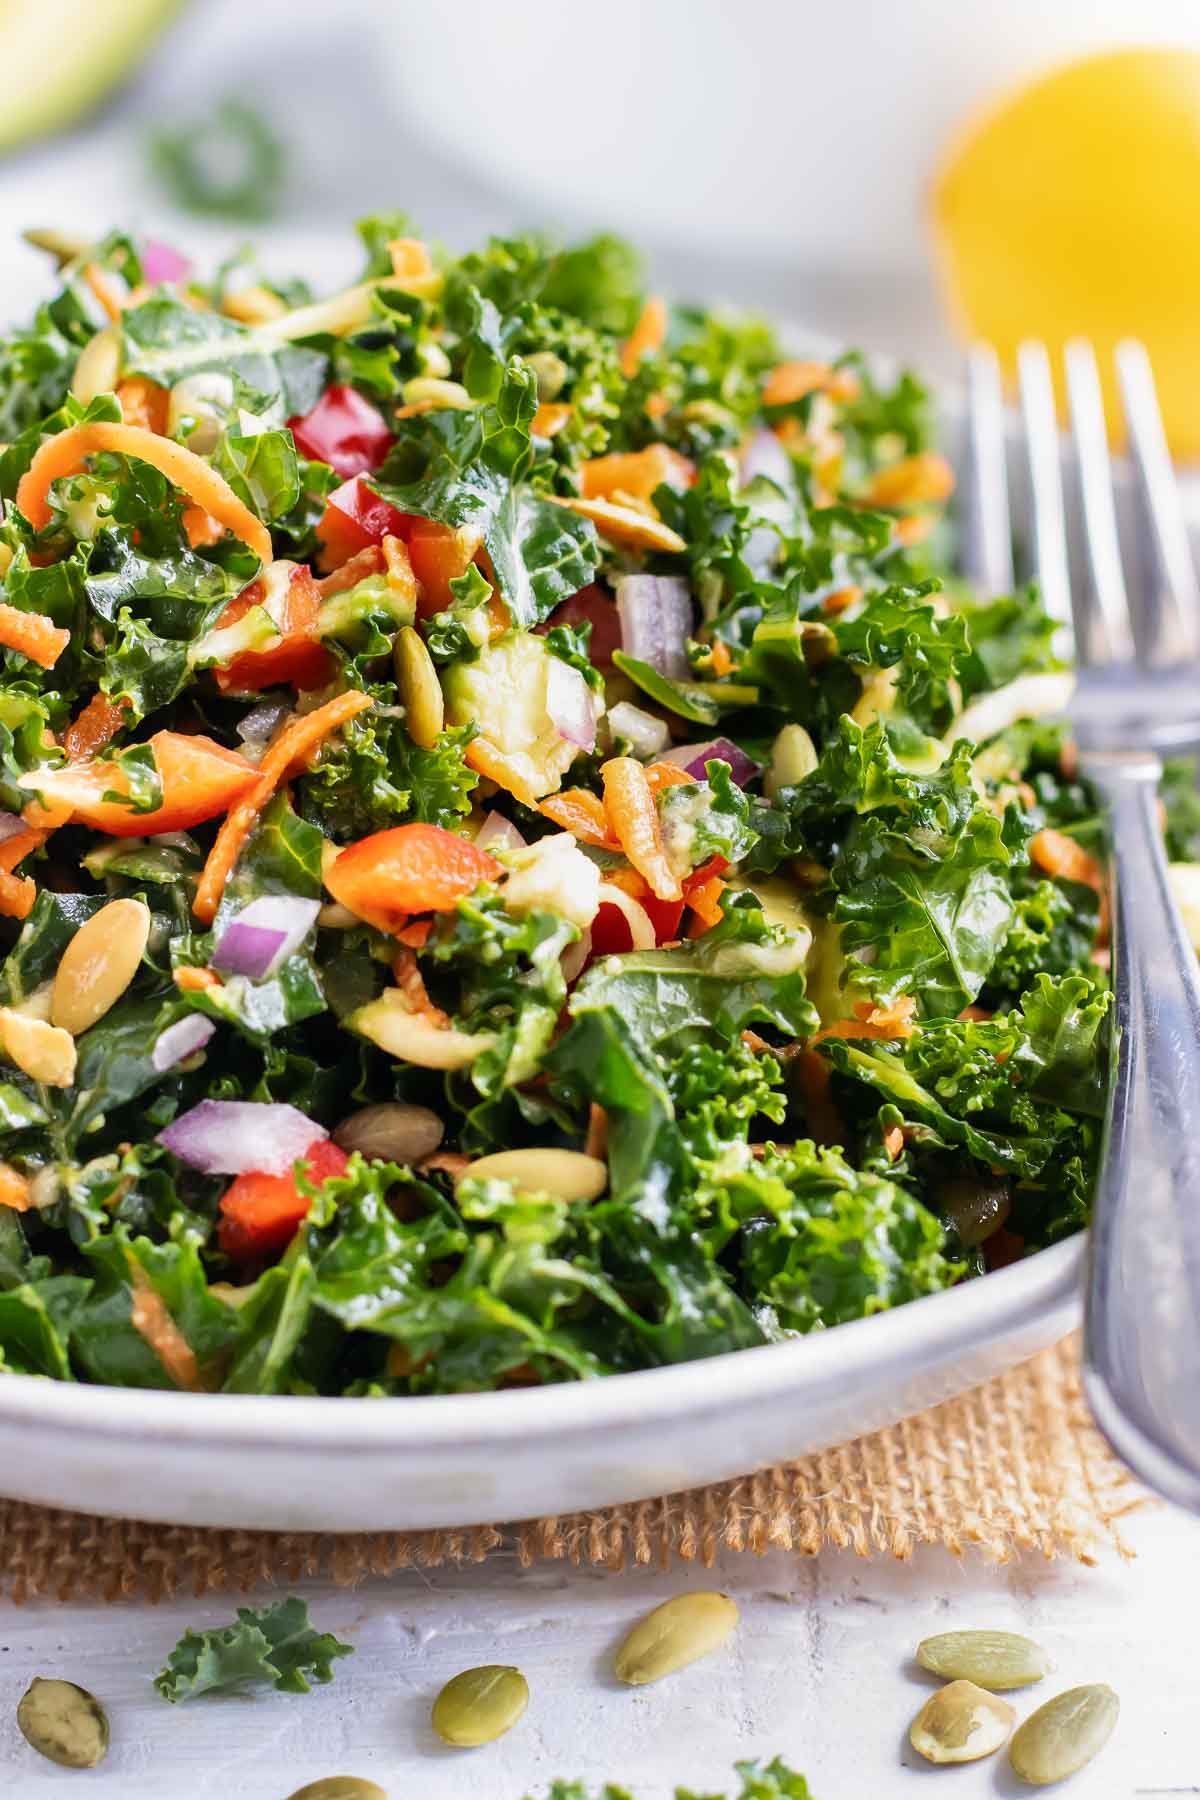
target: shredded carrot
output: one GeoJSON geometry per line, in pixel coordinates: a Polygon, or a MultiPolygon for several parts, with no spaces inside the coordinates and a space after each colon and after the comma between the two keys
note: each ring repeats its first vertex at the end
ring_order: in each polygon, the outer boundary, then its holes
{"type": "Polygon", "coordinates": [[[938,453],[925,451],[897,460],[876,472],[862,497],[865,505],[889,508],[899,508],[915,504],[946,501],[954,491],[955,477],[949,461],[938,453]]]}
{"type": "Polygon", "coordinates": [[[925,541],[930,536],[936,521],[932,514],[913,514],[895,520],[892,531],[892,540],[903,548],[911,548],[925,541]]]}
{"type": "Polygon", "coordinates": [[[270,532],[209,464],[185,447],[138,426],[97,421],[74,425],[43,442],[17,487],[16,505],[37,531],[51,521],[47,492],[54,481],[78,472],[90,456],[105,451],[130,456],[151,464],[209,515],[218,520],[251,549],[265,565],[273,559],[270,532]]]}
{"type": "Polygon", "coordinates": [[[422,948],[427,942],[433,927],[433,920],[425,918],[413,920],[408,924],[396,930],[393,934],[399,942],[414,950],[422,948]]]}
{"type": "Polygon", "coordinates": [[[211,546],[219,542],[224,533],[222,524],[202,507],[193,505],[183,510],[181,522],[190,547],[194,549],[211,546]]]}
{"type": "Polygon", "coordinates": [[[33,908],[37,893],[36,885],[31,879],[7,873],[0,873],[0,915],[24,920],[33,908]]]}
{"type": "Polygon", "coordinates": [[[397,238],[389,242],[388,249],[391,258],[393,276],[400,280],[406,277],[430,275],[433,271],[433,263],[427,246],[422,240],[411,238],[397,238]]]}
{"type": "Polygon", "coordinates": [[[663,298],[653,295],[645,303],[632,332],[622,347],[620,355],[620,368],[626,379],[633,379],[643,359],[661,348],[666,338],[668,322],[667,306],[663,298]]]}
{"type": "Polygon", "coordinates": [[[325,739],[372,703],[369,695],[353,688],[329,701],[312,712],[292,719],[280,732],[263,757],[257,782],[231,809],[222,824],[199,879],[193,905],[193,914],[205,924],[211,924],[227,881],[262,810],[291,771],[303,767],[325,739]]]}
{"type": "Polygon", "coordinates": [[[585,1153],[603,1161],[606,1157],[608,1138],[608,1116],[604,1108],[592,1101],[589,1108],[589,1119],[585,1145],[585,1153]]]}
{"type": "Polygon", "coordinates": [[[30,1186],[28,1180],[8,1163],[0,1162],[0,1206],[5,1206],[17,1212],[27,1211],[30,1207],[30,1186]]]}
{"type": "Polygon", "coordinates": [[[657,761],[646,766],[644,771],[651,790],[655,795],[665,786],[694,784],[696,778],[678,765],[662,761],[657,761]]]}
{"type": "Polygon", "coordinates": [[[330,574],[317,581],[316,585],[322,598],[328,598],[349,590],[359,582],[383,571],[385,566],[383,551],[379,545],[371,544],[353,555],[330,574]]]}
{"type": "Polygon", "coordinates": [[[440,1029],[448,1027],[450,1023],[449,1016],[432,1002],[425,986],[413,949],[406,946],[399,951],[392,962],[392,973],[409,1011],[423,1016],[440,1029]]]}
{"type": "Polygon", "coordinates": [[[124,297],[120,288],[109,273],[97,264],[89,262],[83,270],[84,279],[92,293],[111,322],[116,323],[120,321],[124,305],[124,297]]]}
{"type": "Polygon", "coordinates": [[[641,901],[650,894],[650,888],[644,877],[633,867],[621,866],[605,871],[605,885],[617,888],[634,900],[641,901]]]}
{"type": "Polygon", "coordinates": [[[811,1137],[818,1146],[825,1147],[845,1143],[844,1126],[831,1094],[832,1070],[820,1053],[811,1049],[803,1049],[789,1066],[795,1071],[804,1104],[806,1120],[811,1137]]]}
{"type": "Polygon", "coordinates": [[[710,660],[712,672],[717,678],[722,678],[730,674],[733,668],[733,660],[728,646],[723,639],[717,638],[712,642],[710,660]]]}
{"type": "Polygon", "coordinates": [[[105,695],[98,691],[65,730],[62,741],[63,747],[69,760],[74,761],[92,757],[113,739],[122,728],[125,721],[124,705],[114,703],[105,695]]]}
{"type": "Polygon", "coordinates": [[[160,435],[166,432],[169,407],[169,395],[166,389],[143,377],[134,376],[122,380],[115,389],[125,423],[146,429],[160,435]]]}
{"type": "Polygon", "coordinates": [[[538,810],[545,816],[585,842],[608,849],[618,848],[611,834],[604,805],[599,797],[587,790],[571,789],[551,796],[539,803],[538,810]]]}
{"type": "Polygon", "coordinates": [[[479,774],[511,794],[525,805],[536,808],[539,797],[514,761],[485,739],[477,737],[467,745],[464,754],[466,762],[479,774]]]}
{"type": "Polygon", "coordinates": [[[780,364],[770,371],[763,388],[763,406],[774,407],[793,404],[811,393],[824,390],[834,374],[830,365],[824,362],[807,360],[791,360],[780,364]]]}
{"type": "Polygon", "coordinates": [[[417,582],[407,547],[401,539],[388,533],[382,540],[382,556],[389,586],[400,601],[411,605],[415,614],[419,599],[417,582]]]}
{"type": "Polygon", "coordinates": [[[714,873],[703,882],[686,889],[686,902],[695,915],[688,932],[689,938],[697,938],[721,922],[723,916],[721,901],[725,886],[722,876],[714,873]]]}
{"type": "Polygon", "coordinates": [[[582,495],[587,498],[614,498],[619,494],[625,499],[650,503],[656,489],[663,484],[678,489],[689,487],[696,477],[695,464],[665,444],[653,444],[640,451],[610,454],[584,461],[579,470],[582,495]]]}
{"type": "Polygon", "coordinates": [[[130,1249],[127,1257],[132,1293],[129,1323],[142,1337],[176,1387],[198,1392],[202,1387],[197,1357],[189,1342],[141,1265],[130,1249]]]}
{"type": "Polygon", "coordinates": [[[572,414],[572,406],[567,403],[545,402],[539,405],[530,426],[531,435],[548,439],[553,438],[567,426],[572,414]]]}
{"type": "Polygon", "coordinates": [[[223,983],[221,976],[211,968],[196,966],[180,966],[174,972],[173,978],[176,986],[183,992],[199,992],[221,987],[223,983]]]}
{"type": "Polygon", "coordinates": [[[47,615],[23,610],[0,602],[0,646],[17,652],[46,669],[52,668],[71,640],[69,630],[58,627],[47,615]]]}
{"type": "Polygon", "coordinates": [[[959,1021],[984,1022],[988,1021],[994,1016],[991,1010],[975,1004],[971,1004],[963,1008],[958,1015],[959,1021]]]}
{"type": "Polygon", "coordinates": [[[895,1162],[902,1153],[904,1146],[904,1133],[902,1127],[897,1125],[889,1128],[883,1135],[883,1146],[891,1162],[895,1162]]]}
{"type": "Polygon", "coordinates": [[[678,900],[682,894],[681,885],[667,860],[655,798],[643,765],[631,757],[609,759],[601,768],[605,807],[611,831],[629,861],[646,880],[655,896],[662,900],[678,900]]]}
{"type": "Polygon", "coordinates": [[[44,829],[27,828],[22,831],[14,834],[0,843],[0,871],[12,873],[29,854],[42,847],[50,834],[44,829]]]}
{"type": "Polygon", "coordinates": [[[658,392],[649,396],[645,404],[645,411],[648,417],[657,422],[666,416],[670,408],[670,403],[666,393],[658,392]]]}
{"type": "Polygon", "coordinates": [[[1069,835],[1052,828],[1043,828],[1034,835],[1029,846],[1030,859],[1046,873],[1052,876],[1076,881],[1089,886],[1099,892],[1104,889],[1104,875],[1101,863],[1069,835]]]}
{"type": "Polygon", "coordinates": [[[420,416],[436,409],[437,403],[429,398],[407,403],[395,409],[392,416],[398,420],[420,416]]]}
{"type": "Polygon", "coordinates": [[[825,616],[838,616],[861,599],[863,591],[861,587],[855,584],[850,584],[826,595],[821,603],[821,610],[825,616]]]}
{"type": "Polygon", "coordinates": [[[883,1041],[906,1040],[915,1030],[916,1001],[911,995],[902,995],[886,1007],[874,1007],[870,1001],[858,1002],[855,1007],[855,1016],[837,1020],[817,1032],[809,1042],[812,1046],[828,1037],[836,1037],[846,1039],[862,1038],[883,1041]]]}

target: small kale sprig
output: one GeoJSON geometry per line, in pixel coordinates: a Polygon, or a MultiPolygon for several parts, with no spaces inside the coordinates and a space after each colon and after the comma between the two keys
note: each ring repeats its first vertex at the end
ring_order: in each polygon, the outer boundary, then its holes
{"type": "Polygon", "coordinates": [[[336,1639],[331,1633],[319,1633],[310,1625],[307,1604],[294,1595],[260,1611],[239,1607],[235,1624],[202,1632],[187,1630],[171,1652],[163,1669],[153,1680],[161,1696],[174,1703],[206,1693],[269,1684],[282,1692],[309,1693],[312,1679],[323,1684],[333,1680],[332,1661],[353,1653],[353,1647],[336,1639]]]}

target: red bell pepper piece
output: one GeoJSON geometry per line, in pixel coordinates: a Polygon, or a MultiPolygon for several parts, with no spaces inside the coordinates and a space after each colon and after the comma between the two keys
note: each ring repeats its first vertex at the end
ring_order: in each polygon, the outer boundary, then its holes
{"type": "Polygon", "coordinates": [[[358,473],[328,496],[324,513],[316,528],[316,535],[322,546],[320,562],[323,570],[331,571],[370,544],[379,544],[387,534],[407,540],[413,521],[412,516],[402,513],[370,488],[362,475],[358,473]]]}
{"type": "MultiPolygon", "coordinates": [[[[302,692],[325,687],[335,673],[336,663],[317,635],[321,596],[310,570],[303,564],[293,568],[275,620],[279,642],[261,650],[241,652],[226,667],[213,670],[217,685],[223,693],[248,693],[279,685],[292,685],[302,692]]],[[[253,582],[224,608],[217,622],[220,629],[234,624],[254,605],[263,604],[265,591],[261,579],[253,582]]]]}
{"type": "Polygon", "coordinates": [[[288,420],[297,447],[306,458],[327,463],[340,475],[347,478],[379,468],[394,441],[383,415],[351,386],[336,384],[326,390],[309,413],[288,420]]]}
{"type": "MultiPolygon", "coordinates": [[[[309,1211],[310,1197],[300,1192],[293,1174],[273,1175],[251,1171],[236,1177],[219,1201],[218,1240],[223,1251],[236,1261],[258,1260],[282,1252],[309,1211]]],[[[344,1174],[349,1160],[346,1154],[328,1139],[316,1140],[302,1158],[306,1177],[314,1187],[344,1174]]]]}

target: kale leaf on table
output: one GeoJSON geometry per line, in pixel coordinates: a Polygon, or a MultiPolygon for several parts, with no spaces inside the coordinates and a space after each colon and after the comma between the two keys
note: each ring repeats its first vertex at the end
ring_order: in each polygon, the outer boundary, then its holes
{"type": "Polygon", "coordinates": [[[307,1603],[292,1595],[260,1611],[239,1607],[234,1624],[201,1632],[187,1630],[174,1648],[153,1683],[163,1698],[175,1703],[207,1693],[238,1690],[246,1687],[270,1685],[282,1692],[309,1693],[312,1681],[324,1684],[333,1679],[333,1661],[353,1653],[354,1646],[339,1642],[330,1632],[320,1633],[310,1624],[307,1603]]]}

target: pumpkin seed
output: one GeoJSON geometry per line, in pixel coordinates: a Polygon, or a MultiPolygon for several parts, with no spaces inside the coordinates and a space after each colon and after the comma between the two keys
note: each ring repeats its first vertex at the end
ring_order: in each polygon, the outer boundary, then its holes
{"type": "Polygon", "coordinates": [[[32,1079],[50,1086],[69,1087],[74,1081],[77,1061],[75,1043],[68,1032],[43,1021],[26,1017],[8,1008],[0,1008],[0,1050],[32,1079]]]}
{"type": "Polygon", "coordinates": [[[367,1159],[412,1164],[433,1153],[441,1145],[445,1128],[442,1120],[428,1107],[402,1102],[391,1102],[366,1106],[351,1114],[337,1126],[333,1134],[334,1142],[349,1154],[357,1150],[367,1159]]]}
{"type": "Polygon", "coordinates": [[[388,1800],[386,1790],[374,1782],[363,1778],[345,1775],[321,1778],[306,1785],[289,1796],[289,1800],[388,1800]]]}
{"type": "Polygon", "coordinates": [[[403,391],[404,402],[409,405],[427,403],[438,409],[470,410],[475,403],[468,391],[461,383],[429,375],[413,377],[405,383],[403,391]]]}
{"type": "Polygon", "coordinates": [[[1050,1659],[1044,1650],[1032,1640],[1020,1635],[1001,1631],[973,1630],[944,1633],[924,1640],[918,1646],[915,1658],[921,1667],[949,1681],[964,1680],[993,1691],[1003,1691],[1041,1680],[1053,1668],[1050,1659]]]}
{"type": "Polygon", "coordinates": [[[1010,1759],[1015,1773],[1031,1785],[1052,1785],[1082,1768],[1098,1754],[1114,1731],[1119,1712],[1119,1701],[1115,1692],[1105,1684],[1083,1685],[1064,1691],[1035,1711],[1017,1730],[1010,1744],[1010,1759]]]}
{"type": "Polygon", "coordinates": [[[1012,1706],[968,1680],[955,1680],[928,1698],[912,1722],[909,1735],[912,1747],[927,1760],[939,1764],[959,1763],[977,1760],[990,1755],[1002,1747],[1010,1735],[1016,1716],[1012,1706]]]}
{"type": "Polygon", "coordinates": [[[803,726],[789,723],[781,729],[773,743],[769,765],[764,775],[764,791],[769,799],[774,799],[781,788],[795,785],[806,779],[817,767],[818,755],[811,736],[803,726]]]}
{"type": "Polygon", "coordinates": [[[70,386],[71,394],[84,407],[100,394],[113,391],[117,385],[121,360],[121,338],[115,326],[107,326],[96,333],[81,352],[76,362],[70,386]]]}
{"type": "Polygon", "coordinates": [[[434,1729],[445,1743],[458,1747],[476,1747],[495,1740],[517,1723],[529,1704],[529,1688],[525,1678],[518,1668],[502,1665],[486,1665],[463,1671],[447,1682],[434,1701],[431,1717],[434,1729]]]}
{"type": "Polygon", "coordinates": [[[78,1037],[105,1015],[128,988],[144,954],[151,926],[150,909],[140,900],[128,898],[111,901],[81,926],[64,950],[55,974],[51,1002],[51,1019],[53,1024],[78,1037]]]}
{"type": "Polygon", "coordinates": [[[531,1147],[523,1149],[491,1153],[473,1161],[463,1173],[463,1177],[481,1180],[495,1179],[511,1183],[519,1192],[551,1194],[566,1202],[589,1201],[599,1197],[607,1186],[608,1174],[605,1162],[581,1152],[553,1147],[531,1147]]]}
{"type": "Polygon", "coordinates": [[[64,1680],[35,1677],[17,1705],[17,1724],[27,1742],[43,1756],[61,1766],[86,1769],[96,1766],[106,1754],[109,1742],[109,1725],[104,1709],[91,1693],[73,1683],[64,1680]]]}
{"type": "Polygon", "coordinates": [[[424,642],[412,626],[402,626],[397,635],[393,653],[395,672],[401,700],[406,710],[406,724],[410,735],[421,748],[432,749],[436,744],[444,726],[444,698],[434,665],[424,642]]]}
{"type": "Polygon", "coordinates": [[[731,1598],[719,1592],[704,1591],[680,1595],[652,1610],[630,1631],[615,1654],[614,1669],[618,1679],[632,1686],[654,1682],[683,1668],[719,1647],[734,1629],[739,1611],[731,1598]]]}

